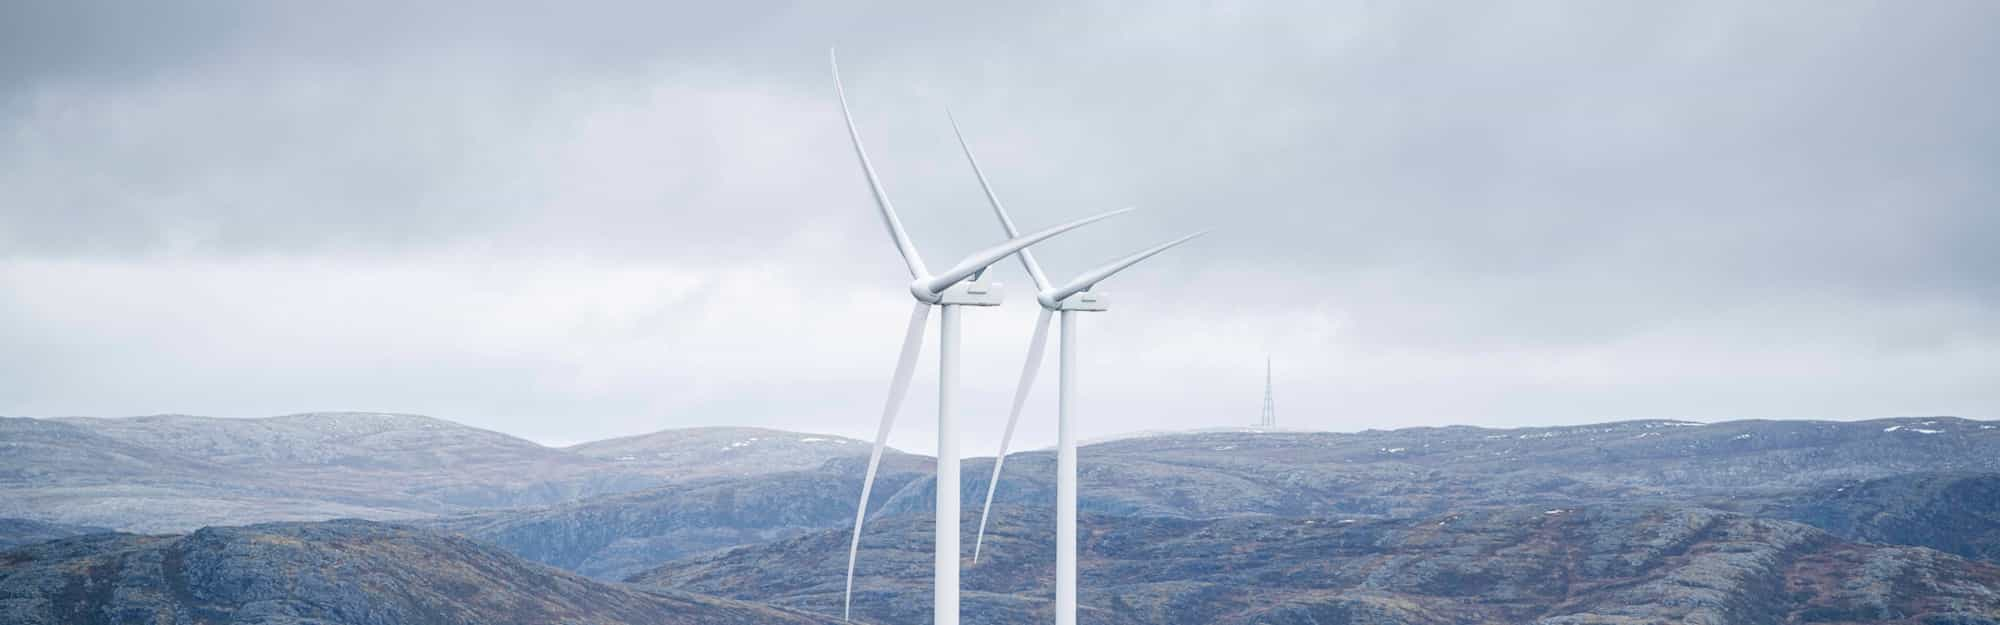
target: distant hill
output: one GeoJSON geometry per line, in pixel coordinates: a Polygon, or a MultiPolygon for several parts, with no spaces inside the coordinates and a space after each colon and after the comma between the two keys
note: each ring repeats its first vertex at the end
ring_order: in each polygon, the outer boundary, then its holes
{"type": "MultiPolygon", "coordinates": [[[[1537,506],[1543,509],[1604,504],[1691,506],[1753,513],[1862,478],[1899,475],[1912,469],[1989,467],[2000,461],[2000,433],[1983,422],[1925,418],[1852,423],[1751,421],[1704,425],[1650,420],[1563,428],[1425,428],[1356,434],[1234,431],[1149,436],[1087,446],[1082,449],[1081,505],[1086,513],[1105,516],[1219,519],[1251,515],[1370,520],[1422,518],[1484,509],[1537,506]],[[1899,423],[1931,430],[1937,433],[1905,432],[1899,423]]],[[[727,478],[589,499],[545,509],[490,511],[434,524],[506,547],[529,558],[609,579],[699,551],[763,542],[816,529],[849,528],[861,469],[859,459],[811,470],[739,479],[727,478]]],[[[996,522],[1004,523],[1011,510],[1046,508],[1054,498],[1054,459],[1049,452],[1019,453],[1011,459],[997,495],[996,522]]],[[[929,514],[934,486],[928,465],[891,462],[870,511],[878,518],[929,514]]],[[[991,459],[967,460],[961,484],[970,516],[983,498],[991,459]]]]}
{"type": "Polygon", "coordinates": [[[60,540],[0,553],[0,621],[12,625],[64,625],[93,623],[237,623],[347,625],[406,623],[482,625],[568,623],[674,625],[799,625],[833,623],[835,619],[682,592],[599,583],[523,560],[502,551],[466,540],[403,527],[349,520],[328,522],[205,529],[185,536],[94,535],[60,540]]]}
{"type": "Polygon", "coordinates": [[[212,476],[224,479],[243,479],[249,476],[196,456],[189,456],[169,450],[132,443],[108,436],[87,426],[54,420],[0,417],[0,448],[7,452],[0,455],[0,480],[11,483],[40,483],[59,482],[82,485],[172,480],[201,476],[212,476]]]}
{"type": "Polygon", "coordinates": [[[361,470],[434,470],[532,463],[562,463],[574,461],[574,457],[520,438],[416,414],[348,413],[312,413],[245,419],[168,415],[121,418],[59,418],[54,421],[81,426],[93,432],[140,447],[168,452],[225,466],[257,468],[261,470],[312,467],[334,467],[361,470]]]}
{"type": "MultiPolygon", "coordinates": [[[[1748,511],[1763,502],[1821,488],[1917,472],[2000,472],[2000,423],[1928,417],[1848,422],[1804,421],[1738,421],[1703,425],[1673,421],[1637,421],[1550,428],[1492,429],[1460,426],[1352,433],[1228,431],[1128,438],[1083,447],[1080,452],[1081,507],[1100,514],[1205,518],[1249,514],[1300,516],[1416,517],[1484,506],[1538,505],[1561,506],[1603,502],[1685,503],[1748,511]]],[[[997,502],[1033,506],[1053,501],[1054,455],[1046,450],[1011,455],[995,497],[997,502]]],[[[886,505],[884,514],[929,511],[929,481],[919,480],[886,505]]],[[[979,459],[964,464],[962,488],[969,502],[983,498],[991,460],[979,459]]]]}
{"type": "Polygon", "coordinates": [[[642,469],[652,474],[679,479],[718,476],[738,476],[814,469],[833,459],[868,457],[872,443],[842,437],[746,427],[703,427],[668,430],[647,434],[584,443],[565,448],[567,452],[616,463],[624,469],[642,469]]]}
{"type": "Polygon", "coordinates": [[[548,505],[715,476],[745,477],[812,466],[827,459],[867,454],[867,445],[833,437],[749,429],[710,428],[665,432],[558,449],[495,432],[428,417],[377,413],[313,413],[254,419],[227,419],[174,415],[122,418],[0,419],[0,515],[147,532],[176,532],[203,526],[337,518],[412,519],[476,510],[548,505]]]}

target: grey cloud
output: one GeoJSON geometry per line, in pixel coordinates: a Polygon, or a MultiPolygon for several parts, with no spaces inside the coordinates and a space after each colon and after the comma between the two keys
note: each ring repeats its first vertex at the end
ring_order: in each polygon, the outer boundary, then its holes
{"type": "MultiPolygon", "coordinates": [[[[1791,416],[1849,414],[1841,409],[1992,411],[2000,396],[1971,389],[1991,375],[1915,363],[1977,363],[2000,343],[1998,234],[2000,118],[1989,73],[2000,61],[1991,3],[1632,3],[1454,4],[988,6],[590,3],[559,11],[536,5],[27,4],[6,8],[0,103],[0,267],[15,266],[0,315],[19,320],[57,284],[46,263],[159,268],[181,262],[345,266],[393,281],[444,256],[493,259],[495,269],[441,274],[469,282],[537,258],[716,275],[755,264],[784,295],[745,292],[654,303],[635,331],[667,350],[701,341],[671,327],[699,324],[748,353],[775,353],[760,381],[667,366],[685,381],[658,389],[599,366],[580,373],[550,359],[636,358],[608,344],[568,351],[551,341],[506,365],[520,381],[575,375],[603,382],[431,404],[367,375],[336,345],[275,388],[309,388],[316,374],[357,381],[311,397],[351,397],[368,407],[498,413],[496,424],[569,408],[611,426],[633,412],[692,423],[743,418],[864,429],[879,374],[829,365],[887,349],[875,328],[797,322],[812,351],[758,338],[756,305],[836,296],[855,312],[896,297],[896,268],[853,168],[826,77],[825,50],[837,44],[859,124],[925,255],[942,259],[998,236],[945,121],[954,109],[1010,207],[1031,224],[1128,204],[1146,210],[1048,245],[1042,256],[1056,274],[1078,270],[1155,240],[1222,222],[1217,233],[1110,285],[1133,319],[1104,329],[1106,340],[1186,368],[1109,379],[1106,404],[1169,410],[1168,422],[1205,424],[1240,390],[1207,389],[1155,407],[1136,382],[1145,375],[1213,379],[1267,348],[1323,378],[1294,406],[1379,424],[1457,420],[1544,422],[1608,416],[1757,416],[1667,390],[1736,398],[1743,410],[1785,410],[1807,369],[1864,389],[1809,400],[1791,416]],[[752,401],[773,378],[852,393],[835,406],[752,401]],[[1521,361],[1547,364],[1550,380],[1519,382],[1521,361]],[[1434,399],[1450,388],[1469,388],[1458,403],[1434,399]],[[1602,381],[1578,371],[1634,371],[1602,381]]],[[[8,341],[72,368],[41,372],[0,410],[148,412],[152,406],[84,400],[85,350],[16,333],[8,341]]],[[[993,377],[977,392],[1003,396],[1025,321],[994,313],[993,377]]],[[[478,286],[397,284],[414,314],[438,314],[478,286]]],[[[281,402],[159,394],[196,412],[284,411],[281,402]]],[[[473,368],[477,349],[453,345],[408,357],[473,368]]],[[[461,375],[425,379],[442,393],[492,389],[461,375]]],[[[591,313],[564,308],[550,322],[579,323],[591,313]]],[[[710,342],[698,354],[718,359],[730,345],[710,342]]]]}

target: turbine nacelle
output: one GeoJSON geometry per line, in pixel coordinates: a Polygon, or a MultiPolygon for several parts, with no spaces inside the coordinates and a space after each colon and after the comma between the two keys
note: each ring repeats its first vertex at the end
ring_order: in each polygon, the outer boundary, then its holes
{"type": "MultiPolygon", "coordinates": [[[[1004,284],[999,282],[983,282],[972,280],[966,280],[956,284],[939,293],[930,296],[935,299],[929,303],[941,305],[992,306],[1000,306],[1004,300],[1003,292],[1004,284]]],[[[922,282],[912,283],[912,291],[920,301],[924,299],[921,293],[928,293],[921,290],[922,282]]]]}
{"type": "Polygon", "coordinates": [[[1038,296],[1037,300],[1045,308],[1050,310],[1065,311],[1095,312],[1108,310],[1109,303],[1105,295],[1089,292],[1081,292],[1058,301],[1050,299],[1051,293],[1046,293],[1038,296]]]}
{"type": "Polygon", "coordinates": [[[957,303],[950,294],[959,292],[970,306],[995,306],[1000,304],[999,283],[979,283],[978,279],[990,266],[1035,244],[1082,226],[1133,210],[1125,208],[1071,221],[1028,234],[1016,236],[972,254],[941,274],[933,276],[924,272],[920,260],[909,265],[914,276],[909,288],[914,298],[923,303],[952,305],[957,303]]]}

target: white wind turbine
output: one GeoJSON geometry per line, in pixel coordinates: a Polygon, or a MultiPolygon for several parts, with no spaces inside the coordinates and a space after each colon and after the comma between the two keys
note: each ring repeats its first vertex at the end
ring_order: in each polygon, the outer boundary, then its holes
{"type": "MultiPolygon", "coordinates": [[[[1075,354],[1077,331],[1073,313],[1108,310],[1108,304],[1101,295],[1089,292],[1096,284],[1116,273],[1150,257],[1204,234],[1198,232],[1140,251],[1085,272],[1060,287],[1051,284],[1029,250],[1023,249],[1017,255],[1037,286],[1041,306],[1025,362],[986,492],[972,561],[977,562],[994,493],[1015,427],[1042,359],[1052,312],[1061,314],[1061,330],[1059,356],[1056,611],[1056,625],[1076,625],[1077,452],[1074,434],[1075,354]]],[[[987,180],[953,119],[954,132],[1007,236],[1017,236],[1016,226],[987,180]]]]}
{"type": "Polygon", "coordinates": [[[829,56],[848,132],[879,212],[912,278],[908,291],[916,298],[866,471],[850,547],[842,619],[849,618],[856,557],[867,505],[887,437],[908,386],[923,339],[930,307],[941,306],[936,479],[934,579],[934,624],[957,625],[959,619],[960,493],[958,431],[952,404],[959,371],[959,306],[996,306],[1002,302],[1001,284],[977,281],[987,267],[1029,246],[1066,231],[1127,211],[1123,209],[1081,219],[1025,235],[1009,232],[1009,240],[976,252],[941,274],[930,274],[896,214],[881,183],[867,157],[840,84],[837,62],[829,56]]]}

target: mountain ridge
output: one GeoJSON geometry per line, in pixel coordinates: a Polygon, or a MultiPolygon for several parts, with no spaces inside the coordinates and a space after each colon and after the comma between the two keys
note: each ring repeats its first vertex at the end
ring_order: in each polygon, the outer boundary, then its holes
{"type": "Polygon", "coordinates": [[[431,417],[393,413],[319,412],[246,419],[169,415],[114,418],[0,418],[0,484],[0,516],[151,532],[187,531],[201,526],[339,518],[414,519],[469,511],[541,506],[707,477],[755,475],[799,468],[825,459],[866,455],[866,445],[826,435],[789,434],[785,444],[766,440],[729,449],[727,462],[704,460],[695,450],[716,445],[706,437],[732,435],[728,429],[669,430],[609,441],[581,450],[549,447],[509,435],[431,417]],[[630,462],[589,453],[613,444],[657,461],[630,462]],[[820,455],[802,462],[800,447],[820,455]]]}

